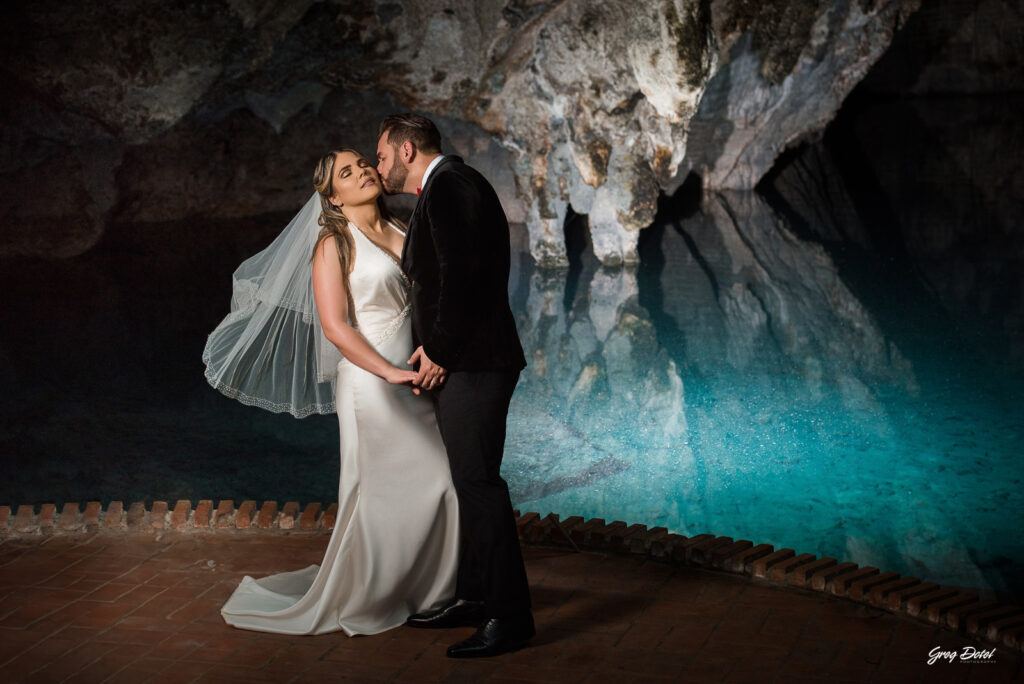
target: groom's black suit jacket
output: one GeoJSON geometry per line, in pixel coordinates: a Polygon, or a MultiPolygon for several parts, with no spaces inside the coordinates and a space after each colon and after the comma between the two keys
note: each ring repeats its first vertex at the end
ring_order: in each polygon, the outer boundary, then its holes
{"type": "Polygon", "coordinates": [[[510,269],[509,227],[495,190],[482,175],[455,156],[446,156],[435,167],[427,179],[409,223],[408,235],[402,253],[402,267],[412,282],[412,319],[414,335],[430,359],[449,371],[521,370],[526,364],[508,299],[508,281],[510,269]]]}

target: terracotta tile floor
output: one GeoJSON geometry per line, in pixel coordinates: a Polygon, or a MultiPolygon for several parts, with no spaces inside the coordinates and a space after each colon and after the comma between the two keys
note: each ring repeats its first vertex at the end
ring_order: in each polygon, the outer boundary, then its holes
{"type": "Polygon", "coordinates": [[[930,649],[958,650],[967,645],[989,648],[952,633],[844,599],[752,581],[746,577],[683,569],[640,558],[528,546],[525,550],[539,633],[528,649],[488,660],[454,661],[444,657],[445,646],[468,635],[471,630],[429,631],[399,628],[378,636],[350,638],[337,634],[309,637],[277,636],[233,629],[222,622],[218,609],[243,574],[262,575],[319,563],[327,536],[242,533],[219,534],[167,534],[160,539],[103,534],[0,542],[0,682],[332,682],[336,681],[465,682],[773,682],[997,682],[1022,680],[1021,655],[996,646],[995,663],[926,663],[930,649]]]}

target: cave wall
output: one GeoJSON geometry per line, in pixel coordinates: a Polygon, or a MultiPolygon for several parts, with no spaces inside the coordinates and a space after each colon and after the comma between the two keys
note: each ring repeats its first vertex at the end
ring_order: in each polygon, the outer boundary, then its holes
{"type": "Polygon", "coordinates": [[[218,0],[203,2],[139,0],[89,4],[71,11],[59,0],[39,0],[5,6],[2,82],[8,94],[0,112],[6,133],[0,154],[0,197],[5,207],[2,254],[73,256],[91,248],[111,223],[141,224],[195,217],[245,217],[299,206],[309,191],[308,174],[317,156],[332,145],[353,144],[370,151],[378,118],[397,109],[410,108],[436,116],[454,151],[465,155],[494,179],[512,219],[527,223],[531,254],[545,266],[566,263],[562,224],[569,208],[589,216],[594,251],[606,265],[635,260],[637,231],[652,222],[658,193],[673,191],[690,170],[701,174],[708,188],[752,188],[784,149],[819,133],[917,6],[919,0],[663,0],[654,2],[562,0],[434,0],[367,3],[218,0]]]}
{"type": "Polygon", "coordinates": [[[1024,71],[1021,67],[1021,57],[1024,53],[1024,5],[1018,0],[930,0],[911,16],[894,39],[891,47],[864,79],[860,88],[878,95],[917,96],[945,96],[991,95],[1024,91],[1024,71]]]}

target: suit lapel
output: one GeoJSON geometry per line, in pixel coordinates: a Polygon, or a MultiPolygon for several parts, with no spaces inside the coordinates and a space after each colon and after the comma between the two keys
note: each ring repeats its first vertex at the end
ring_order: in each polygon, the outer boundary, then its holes
{"type": "Polygon", "coordinates": [[[408,233],[404,242],[401,257],[401,267],[408,275],[410,268],[410,245],[415,238],[416,230],[428,192],[439,173],[446,164],[456,161],[463,161],[460,157],[453,155],[445,155],[430,174],[425,185],[422,189],[408,225],[408,233]]]}
{"type": "Polygon", "coordinates": [[[418,201],[409,220],[406,237],[404,241],[401,256],[401,268],[407,275],[409,272],[409,265],[408,260],[409,246],[413,239],[414,229],[418,221],[418,217],[420,204],[418,201]]]}

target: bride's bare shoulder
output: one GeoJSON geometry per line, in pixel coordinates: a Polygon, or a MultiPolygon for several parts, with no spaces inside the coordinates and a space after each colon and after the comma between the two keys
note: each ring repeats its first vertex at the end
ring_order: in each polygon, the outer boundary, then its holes
{"type": "MultiPolygon", "coordinates": [[[[312,258],[314,271],[326,269],[328,273],[337,270],[340,274],[341,252],[342,246],[339,242],[338,237],[332,234],[320,236],[314,248],[312,258]]],[[[350,272],[354,269],[356,250],[356,245],[351,240],[343,247],[348,250],[347,257],[350,272]]]]}

